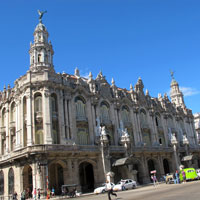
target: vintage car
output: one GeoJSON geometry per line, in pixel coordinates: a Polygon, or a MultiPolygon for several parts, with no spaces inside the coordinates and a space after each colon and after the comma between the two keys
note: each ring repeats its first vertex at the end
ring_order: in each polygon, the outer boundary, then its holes
{"type": "Polygon", "coordinates": [[[173,174],[167,174],[165,178],[165,180],[166,184],[170,184],[174,183],[174,179],[173,174]]]}
{"type": "MultiPolygon", "coordinates": [[[[106,187],[106,183],[103,183],[102,186],[99,187],[94,190],[94,194],[106,193],[105,192],[107,191],[106,187]]],[[[113,187],[116,185],[113,183],[111,183],[111,186],[113,187]]]]}

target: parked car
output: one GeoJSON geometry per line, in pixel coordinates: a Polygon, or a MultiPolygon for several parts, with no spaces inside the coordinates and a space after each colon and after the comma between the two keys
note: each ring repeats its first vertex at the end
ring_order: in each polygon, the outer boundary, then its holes
{"type": "Polygon", "coordinates": [[[198,176],[196,170],[193,168],[185,168],[181,170],[179,174],[180,181],[183,181],[182,171],[184,171],[186,176],[186,180],[193,180],[198,179],[198,176]]]}
{"type": "Polygon", "coordinates": [[[165,180],[166,184],[170,184],[174,183],[174,179],[173,174],[167,174],[165,180]]]}
{"type": "Polygon", "coordinates": [[[126,180],[122,180],[117,183],[113,188],[113,191],[119,191],[124,190],[133,189],[137,187],[137,185],[136,181],[129,179],[124,179],[126,180]]]}
{"type": "MultiPolygon", "coordinates": [[[[106,183],[103,183],[101,187],[99,187],[94,190],[94,194],[98,194],[105,193],[107,191],[106,187],[106,183]]],[[[113,187],[116,185],[113,183],[111,183],[112,187],[113,187]]]]}
{"type": "Polygon", "coordinates": [[[200,179],[200,169],[196,169],[196,172],[198,176],[198,179],[200,179]]]}

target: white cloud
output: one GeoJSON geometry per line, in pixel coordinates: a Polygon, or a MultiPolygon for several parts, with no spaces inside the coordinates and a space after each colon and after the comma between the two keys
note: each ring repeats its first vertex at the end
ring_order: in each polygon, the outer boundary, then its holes
{"type": "Polygon", "coordinates": [[[192,96],[200,93],[200,91],[197,90],[197,89],[189,87],[180,87],[180,89],[185,97],[190,96],[192,96]]]}

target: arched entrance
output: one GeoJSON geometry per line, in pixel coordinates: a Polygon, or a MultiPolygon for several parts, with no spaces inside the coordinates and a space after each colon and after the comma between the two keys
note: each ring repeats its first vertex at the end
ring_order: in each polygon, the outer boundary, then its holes
{"type": "Polygon", "coordinates": [[[93,168],[92,164],[91,164],[87,162],[84,162],[79,165],[79,175],[81,188],[82,192],[89,192],[93,191],[94,187],[94,175],[93,168]]]}
{"type": "Polygon", "coordinates": [[[167,159],[164,159],[163,162],[164,171],[165,175],[169,173],[170,173],[169,163],[167,159]]]}
{"type": "Polygon", "coordinates": [[[61,186],[64,185],[64,179],[63,168],[60,164],[56,163],[55,163],[50,166],[49,175],[50,182],[49,180],[49,185],[50,191],[53,187],[55,190],[55,194],[57,195],[61,194],[61,186]]]}
{"type": "Polygon", "coordinates": [[[32,169],[29,165],[25,165],[27,166],[24,166],[23,173],[23,189],[31,192],[29,193],[32,194],[33,185],[32,174],[32,169]]]}

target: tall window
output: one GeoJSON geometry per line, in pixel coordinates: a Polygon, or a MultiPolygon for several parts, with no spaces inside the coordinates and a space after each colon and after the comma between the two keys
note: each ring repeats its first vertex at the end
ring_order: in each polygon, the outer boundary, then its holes
{"type": "Polygon", "coordinates": [[[129,113],[129,111],[127,107],[125,106],[123,106],[122,109],[121,114],[122,120],[125,125],[126,122],[130,122],[129,113]]]}
{"type": "Polygon", "coordinates": [[[6,119],[5,120],[6,116],[5,108],[4,107],[2,114],[2,127],[6,126],[5,125],[6,119]]]}
{"type": "Polygon", "coordinates": [[[11,106],[11,122],[14,122],[15,120],[15,104],[14,102],[11,106]]]}
{"type": "Polygon", "coordinates": [[[3,195],[4,193],[4,175],[2,170],[0,173],[0,195],[3,195]]]}
{"type": "Polygon", "coordinates": [[[14,172],[12,168],[9,169],[8,178],[8,192],[9,194],[13,194],[14,192],[14,172]]]}
{"type": "Polygon", "coordinates": [[[140,112],[140,121],[141,127],[143,127],[148,124],[147,122],[147,118],[145,110],[142,109],[140,112]]]}
{"type": "Polygon", "coordinates": [[[82,119],[83,120],[87,119],[86,118],[86,114],[85,109],[86,107],[84,99],[80,97],[76,97],[75,101],[76,105],[76,118],[80,120],[82,119]]]}
{"type": "Polygon", "coordinates": [[[102,122],[107,121],[109,121],[109,107],[107,103],[103,102],[101,104],[100,110],[101,116],[100,117],[102,122]]]}
{"type": "Polygon", "coordinates": [[[35,112],[42,112],[42,97],[41,96],[37,96],[35,99],[35,112]]]}

